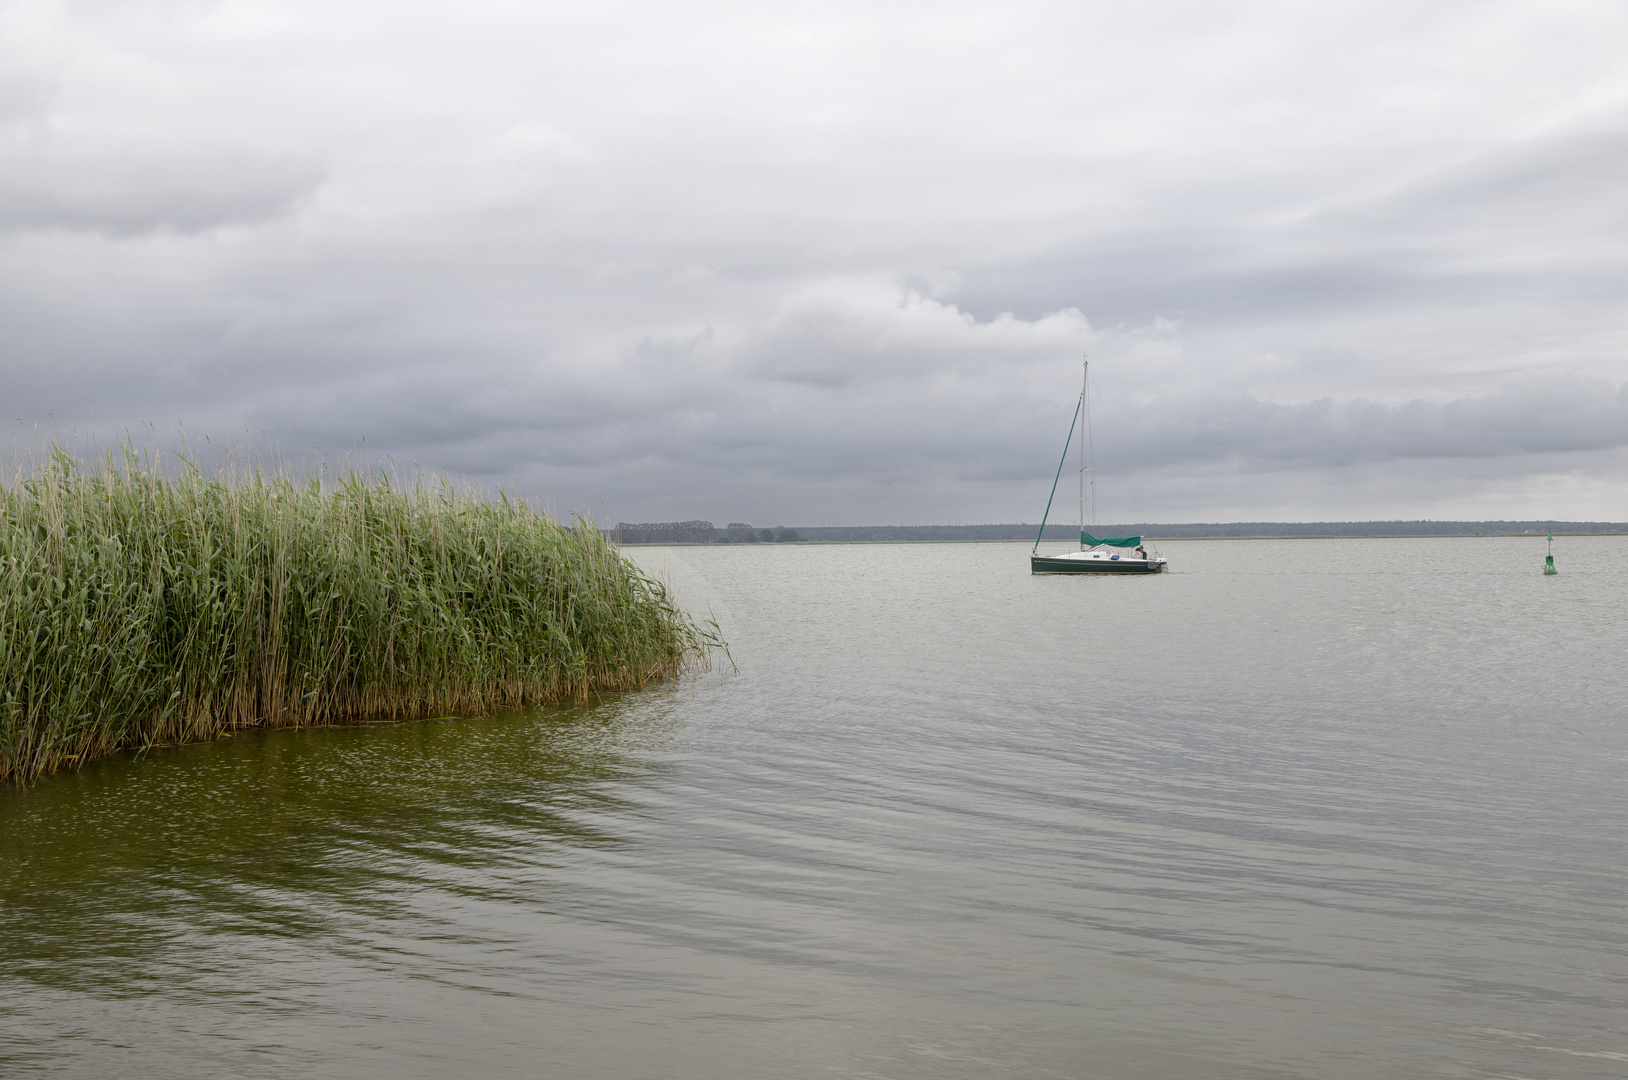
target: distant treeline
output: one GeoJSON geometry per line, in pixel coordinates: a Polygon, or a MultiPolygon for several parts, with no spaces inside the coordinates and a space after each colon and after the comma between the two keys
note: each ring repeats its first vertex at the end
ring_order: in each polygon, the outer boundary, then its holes
{"type": "MultiPolygon", "coordinates": [[[[1544,521],[1420,521],[1185,523],[1104,524],[1092,528],[1095,536],[1143,535],[1154,539],[1365,536],[1372,537],[1506,535],[1530,533],[1628,533],[1628,523],[1544,521]]],[[[805,539],[831,542],[1035,540],[1037,524],[994,525],[801,527],[797,530],[805,539]]],[[[1078,527],[1072,524],[1047,524],[1043,537],[1047,540],[1072,540],[1078,537],[1078,527]]]]}
{"type": "MultiPolygon", "coordinates": [[[[914,526],[887,525],[881,526],[801,527],[798,531],[808,540],[831,542],[916,542],[1034,540],[1039,526],[1035,524],[1011,524],[914,526]]],[[[1071,525],[1048,524],[1045,531],[1045,539],[1062,540],[1077,538],[1078,529],[1071,525]]]]}
{"type": "MultiPolygon", "coordinates": [[[[1628,522],[1482,521],[1477,522],[1417,520],[1413,521],[1376,521],[1299,523],[1269,522],[1116,525],[1102,527],[1116,534],[1140,534],[1163,539],[1197,538],[1334,537],[1485,536],[1557,533],[1628,533],[1628,522]]],[[[1048,525],[1047,536],[1053,535],[1048,525]]]]}
{"type": "MultiPolygon", "coordinates": [[[[1547,533],[1594,534],[1628,533],[1628,522],[1524,521],[1417,521],[1173,523],[1110,524],[1094,527],[1098,536],[1141,535],[1156,539],[1214,538],[1463,536],[1541,534],[1547,533]]],[[[1035,540],[1037,524],[828,526],[758,529],[742,522],[719,529],[706,520],[670,523],[621,523],[607,534],[619,543],[744,543],[809,541],[832,542],[950,542],[1035,540]]],[[[1071,524],[1047,524],[1043,539],[1068,541],[1077,538],[1077,527],[1071,524]]]]}
{"type": "Polygon", "coordinates": [[[717,530],[710,521],[695,521],[638,524],[619,522],[614,530],[608,532],[609,538],[618,543],[712,543],[717,541],[717,530]]]}
{"type": "Polygon", "coordinates": [[[796,542],[804,539],[797,531],[780,526],[759,529],[747,523],[731,523],[724,529],[717,528],[709,521],[694,520],[682,522],[660,523],[619,523],[608,534],[611,539],[621,544],[655,543],[775,543],[796,542]]]}

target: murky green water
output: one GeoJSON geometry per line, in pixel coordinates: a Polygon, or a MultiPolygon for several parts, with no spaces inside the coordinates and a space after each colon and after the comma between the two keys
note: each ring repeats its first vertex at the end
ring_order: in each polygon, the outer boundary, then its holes
{"type": "Polygon", "coordinates": [[[1166,543],[1176,573],[1139,579],[1030,578],[1019,545],[638,549],[637,560],[670,571],[684,601],[713,610],[731,640],[739,671],[592,706],[491,719],[264,734],[107,761],[0,796],[0,1075],[167,1077],[1620,1077],[1628,1059],[1628,538],[1557,540],[1558,578],[1541,577],[1543,541],[1497,539],[1166,543]]]}

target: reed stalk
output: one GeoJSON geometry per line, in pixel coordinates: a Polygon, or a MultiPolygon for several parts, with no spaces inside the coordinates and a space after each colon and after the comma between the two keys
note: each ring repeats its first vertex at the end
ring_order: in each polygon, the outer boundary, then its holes
{"type": "Polygon", "coordinates": [[[41,773],[123,748],[212,738],[241,729],[490,712],[641,687],[707,663],[719,637],[681,612],[662,586],[633,568],[589,521],[568,527],[516,500],[474,498],[438,481],[407,487],[353,475],[333,485],[252,471],[208,473],[190,465],[173,477],[129,448],[89,465],[58,449],[0,490],[0,782],[27,782],[41,773]]]}

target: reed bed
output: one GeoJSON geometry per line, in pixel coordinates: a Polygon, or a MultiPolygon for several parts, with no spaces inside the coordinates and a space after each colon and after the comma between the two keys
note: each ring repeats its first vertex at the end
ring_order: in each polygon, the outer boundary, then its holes
{"type": "Polygon", "coordinates": [[[253,471],[208,473],[190,466],[172,476],[129,449],[89,465],[57,449],[0,493],[0,780],[25,783],[46,771],[122,748],[213,738],[238,729],[490,712],[633,689],[707,664],[718,635],[680,612],[661,584],[641,575],[585,520],[570,528],[516,500],[469,497],[441,482],[404,486],[354,475],[330,485],[253,471]]]}

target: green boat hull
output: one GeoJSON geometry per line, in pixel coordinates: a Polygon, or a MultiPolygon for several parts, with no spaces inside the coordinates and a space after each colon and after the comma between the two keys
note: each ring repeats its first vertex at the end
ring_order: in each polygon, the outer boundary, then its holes
{"type": "Polygon", "coordinates": [[[1035,574],[1145,574],[1162,572],[1167,564],[1161,561],[1094,559],[1073,559],[1031,555],[1031,572],[1035,574]]]}

